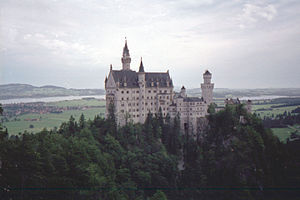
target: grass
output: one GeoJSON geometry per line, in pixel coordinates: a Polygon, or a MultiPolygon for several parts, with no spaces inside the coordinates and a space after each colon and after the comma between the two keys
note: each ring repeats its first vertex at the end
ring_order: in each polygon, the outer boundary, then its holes
{"type": "Polygon", "coordinates": [[[296,132],[294,131],[298,131],[297,134],[300,134],[300,125],[293,125],[295,126],[291,126],[286,128],[272,128],[273,134],[277,136],[279,139],[281,141],[285,143],[286,143],[286,139],[290,137],[291,133],[296,132]]]}
{"type": "Polygon", "coordinates": [[[280,104],[266,104],[264,105],[253,105],[252,109],[256,114],[260,114],[260,117],[263,118],[264,118],[264,116],[268,117],[272,117],[272,115],[277,116],[275,115],[282,114],[286,111],[286,112],[290,112],[300,106],[290,106],[286,107],[272,108],[272,110],[261,111],[257,111],[257,109],[261,109],[263,108],[268,109],[272,107],[270,106],[278,105],[282,105],[280,104]]]}
{"type": "MultiPolygon", "coordinates": [[[[55,127],[59,127],[62,122],[67,122],[71,115],[78,121],[80,116],[83,112],[86,120],[92,119],[97,115],[105,113],[105,107],[97,108],[91,108],[79,110],[68,110],[58,114],[54,113],[40,114],[27,114],[21,115],[17,117],[17,121],[13,121],[14,118],[11,118],[9,122],[4,122],[3,124],[8,130],[9,134],[14,135],[24,132],[25,130],[31,133],[35,133],[40,131],[44,128],[51,129],[55,127]],[[38,121],[25,121],[25,119],[38,119],[38,121]],[[29,128],[30,124],[34,126],[34,128],[29,128]]],[[[75,100],[55,102],[47,103],[48,105],[52,105],[60,107],[82,106],[105,106],[105,101],[101,100],[94,99],[86,100],[75,100]]]]}
{"type": "Polygon", "coordinates": [[[47,103],[47,105],[52,106],[62,107],[81,106],[105,106],[105,100],[95,99],[81,99],[77,100],[68,100],[56,102],[51,102],[47,103]]]}

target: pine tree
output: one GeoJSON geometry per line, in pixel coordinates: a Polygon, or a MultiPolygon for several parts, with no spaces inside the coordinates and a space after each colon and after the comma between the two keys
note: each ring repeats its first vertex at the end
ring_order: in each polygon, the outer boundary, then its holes
{"type": "Polygon", "coordinates": [[[85,128],[86,124],[84,115],[82,114],[84,113],[82,113],[79,120],[79,128],[81,129],[85,128]]]}
{"type": "Polygon", "coordinates": [[[108,114],[107,119],[109,132],[114,136],[116,136],[117,128],[117,123],[115,113],[115,106],[113,102],[111,101],[109,104],[108,110],[108,114]]]}

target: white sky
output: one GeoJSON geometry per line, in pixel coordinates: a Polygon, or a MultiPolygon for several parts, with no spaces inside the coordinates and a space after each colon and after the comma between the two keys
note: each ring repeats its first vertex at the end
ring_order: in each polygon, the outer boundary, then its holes
{"type": "Polygon", "coordinates": [[[15,83],[26,83],[36,85],[54,85],[77,88],[103,88],[105,75],[109,73],[109,65],[113,64],[114,69],[121,69],[121,56],[125,35],[128,40],[128,45],[132,59],[131,68],[137,71],[141,56],[146,71],[165,71],[169,70],[175,86],[184,85],[188,88],[199,87],[202,80],[202,73],[208,68],[213,74],[213,81],[218,88],[235,88],[300,87],[300,0],[249,0],[163,0],[138,0],[134,1],[126,0],[21,0],[1,0],[0,5],[0,84],[15,83]]]}

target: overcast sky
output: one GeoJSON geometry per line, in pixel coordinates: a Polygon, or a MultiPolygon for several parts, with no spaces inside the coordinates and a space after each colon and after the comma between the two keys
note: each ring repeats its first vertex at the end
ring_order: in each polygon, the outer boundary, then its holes
{"type": "Polygon", "coordinates": [[[77,88],[103,88],[105,76],[109,71],[109,65],[112,64],[114,69],[121,69],[121,57],[125,35],[128,40],[128,44],[132,60],[130,69],[137,70],[142,56],[145,71],[169,71],[175,85],[179,86],[184,85],[188,88],[200,87],[204,70],[209,69],[213,75],[213,81],[218,88],[237,88],[300,87],[300,0],[290,0],[187,0],[88,0],[0,0],[0,84],[15,83],[26,83],[39,86],[44,85],[53,85],[77,88]]]}

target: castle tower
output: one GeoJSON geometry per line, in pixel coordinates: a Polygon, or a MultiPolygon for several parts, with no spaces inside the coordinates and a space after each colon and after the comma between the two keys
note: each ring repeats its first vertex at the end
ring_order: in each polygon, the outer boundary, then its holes
{"type": "Polygon", "coordinates": [[[210,102],[211,104],[213,100],[213,94],[214,84],[212,83],[211,82],[212,75],[207,69],[203,75],[204,83],[201,84],[202,96],[204,100],[205,101],[206,101],[209,106],[210,102]]]}
{"type": "Polygon", "coordinates": [[[139,94],[139,122],[143,124],[146,118],[145,105],[145,94],[146,86],[145,73],[143,63],[141,57],[141,60],[139,68],[138,76],[139,94]]]}
{"type": "Polygon", "coordinates": [[[187,98],[186,91],[186,90],[184,86],[182,86],[180,93],[181,97],[185,98],[186,96],[187,98]]]}
{"type": "Polygon", "coordinates": [[[125,45],[123,49],[123,54],[121,59],[122,63],[122,70],[130,70],[130,66],[131,60],[128,47],[127,44],[127,39],[125,39],[125,45]]]}

